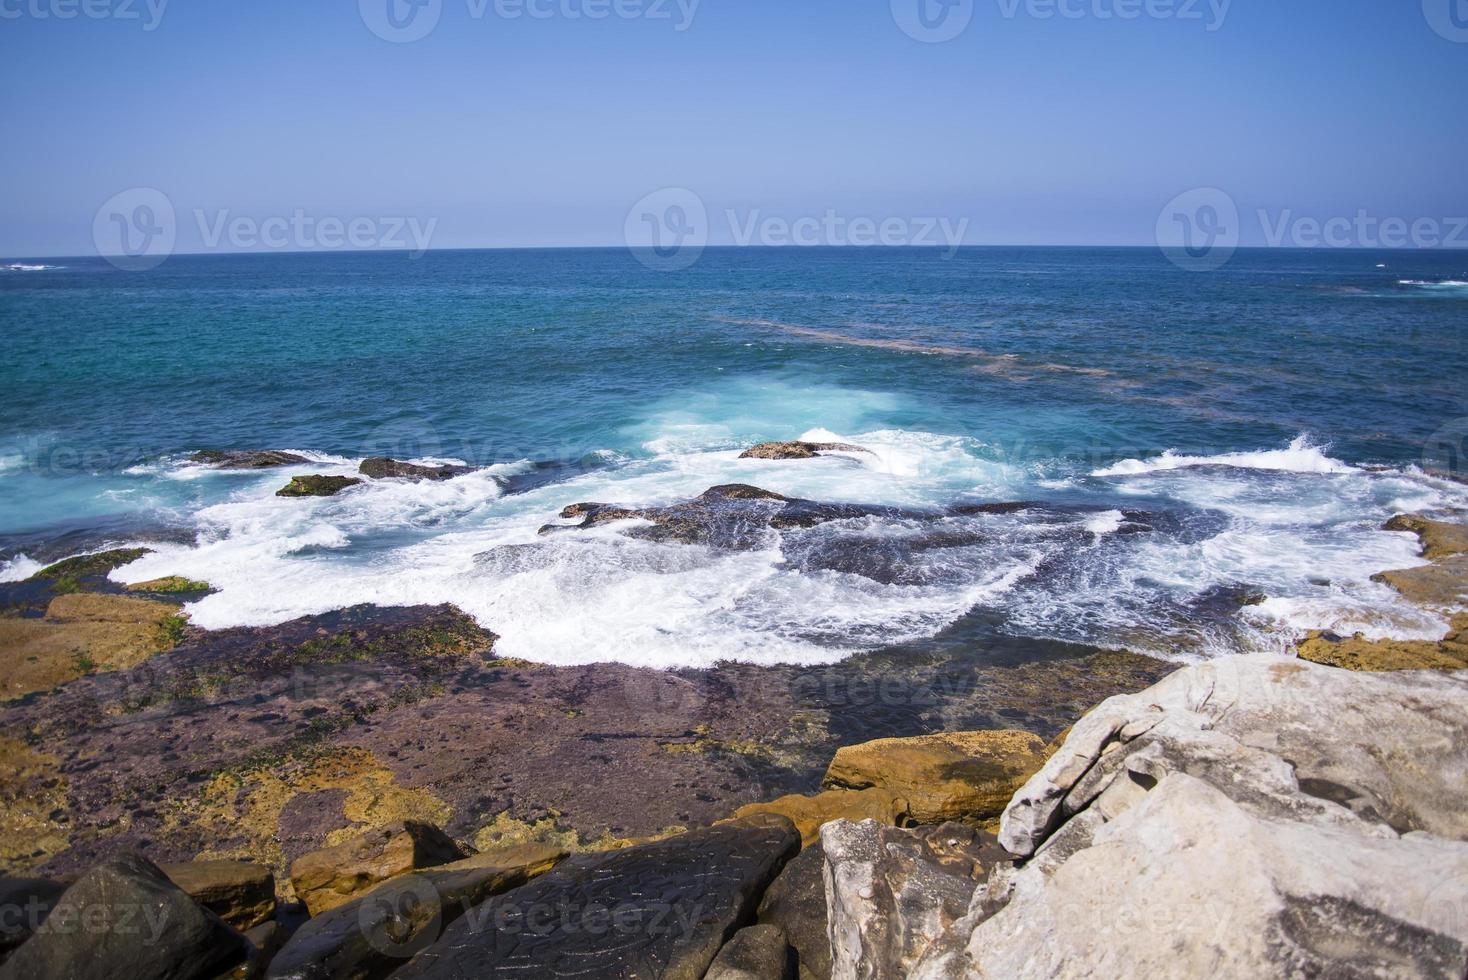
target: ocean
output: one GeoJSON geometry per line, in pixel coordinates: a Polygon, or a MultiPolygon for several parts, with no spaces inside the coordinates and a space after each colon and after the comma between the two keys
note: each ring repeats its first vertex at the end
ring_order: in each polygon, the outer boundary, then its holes
{"type": "Polygon", "coordinates": [[[181,574],[217,589],[185,610],[202,628],[269,625],[346,606],[454,603],[500,636],[500,654],[544,663],[698,667],[720,662],[826,664],[858,653],[973,635],[1123,648],[1180,661],[1289,646],[1307,630],[1438,639],[1447,622],[1371,579],[1376,572],[1421,564],[1415,537],[1380,529],[1394,513],[1463,514],[1468,430],[1468,254],[1441,251],[1243,250],[1217,272],[1183,272],[1154,249],[714,249],[684,271],[653,271],[624,250],[177,256],[151,272],[122,272],[100,259],[13,259],[0,264],[0,581],[14,581],[75,552],[142,541],[155,551],[113,574],[123,583],[181,574]],[[770,530],[739,548],[646,540],[623,523],[541,535],[568,504],[669,505],[736,482],[798,498],[886,508],[812,527],[770,530]],[[324,500],[275,497],[291,474],[353,473],[364,456],[481,466],[442,484],[376,480],[324,500]],[[187,462],[197,449],[281,449],[308,455],[311,465],[259,472],[218,471],[187,462]],[[799,439],[851,443],[867,449],[787,462],[738,458],[754,442],[799,439]]]}

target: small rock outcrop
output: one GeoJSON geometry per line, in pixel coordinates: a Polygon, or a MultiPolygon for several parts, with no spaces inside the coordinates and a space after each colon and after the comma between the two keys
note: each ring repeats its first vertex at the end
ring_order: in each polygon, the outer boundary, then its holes
{"type": "Polygon", "coordinates": [[[239,934],[180,890],[155,865],[140,856],[130,855],[101,865],[79,878],[58,900],[43,924],[0,965],[0,980],[31,980],[54,977],[70,980],[148,980],[165,977],[175,980],[211,980],[246,962],[251,950],[239,934]]]}
{"type": "Polygon", "coordinates": [[[1399,515],[1386,523],[1383,529],[1416,534],[1423,546],[1422,556],[1429,564],[1407,569],[1386,571],[1373,576],[1373,580],[1389,585],[1413,602],[1442,609],[1461,609],[1468,601],[1468,525],[1438,522],[1411,515],[1399,515]]]}
{"type": "Polygon", "coordinates": [[[799,834],[789,820],[773,815],[761,815],[602,855],[576,856],[522,887],[474,908],[445,930],[442,937],[394,975],[395,979],[498,976],[550,977],[575,976],[633,980],[701,980],[721,948],[741,925],[751,919],[760,894],[799,847],[799,834]]]}
{"type": "Polygon", "coordinates": [[[296,896],[314,917],[349,901],[381,882],[412,871],[446,864],[469,857],[465,849],[435,826],[417,821],[402,821],[372,830],[346,843],[301,855],[291,864],[291,880],[296,896]]]}
{"type": "Polygon", "coordinates": [[[236,861],[206,860],[191,862],[159,865],[165,875],[185,893],[242,933],[262,924],[274,916],[276,900],[274,874],[262,865],[236,861]]]}
{"type": "Polygon", "coordinates": [[[721,949],[705,975],[704,980],[785,980],[792,976],[790,950],[784,934],[779,928],[769,925],[755,925],[739,930],[721,949]]]}
{"type": "Polygon", "coordinates": [[[829,790],[813,796],[791,794],[766,803],[747,804],[735,811],[735,819],[762,813],[776,813],[793,821],[801,834],[803,846],[808,846],[819,840],[821,825],[839,819],[858,821],[871,819],[886,825],[897,825],[908,817],[908,802],[882,788],[872,787],[862,790],[829,790]]]}
{"type": "Polygon", "coordinates": [[[966,913],[979,883],[998,862],[1009,858],[990,835],[956,823],[910,830],[882,826],[874,821],[829,823],[821,832],[825,863],[824,871],[833,977],[907,977],[934,941],[966,913]]]}
{"type": "Polygon", "coordinates": [[[461,465],[447,464],[428,466],[408,463],[384,457],[375,457],[364,460],[359,467],[359,473],[373,479],[400,479],[412,481],[441,481],[450,479],[473,471],[473,467],[461,465]]]}
{"type": "Polygon", "coordinates": [[[964,916],[934,941],[910,975],[925,980],[1114,976],[1251,978],[1265,976],[1462,977],[1468,968],[1468,811],[1468,673],[1358,673],[1265,655],[1221,659],[1182,669],[1145,692],[1111,698],[1081,720],[1046,766],[1021,789],[1005,812],[1000,839],[1024,864],[998,869],[964,916]]]}
{"type": "Polygon", "coordinates": [[[190,462],[212,466],[219,469],[237,469],[242,470],[276,468],[295,465],[308,464],[311,460],[297,454],[279,451],[228,451],[204,450],[195,453],[189,457],[190,462]]]}
{"type": "Polygon", "coordinates": [[[786,460],[813,458],[827,452],[851,452],[870,453],[869,449],[851,444],[796,441],[763,443],[759,444],[744,451],[739,458],[744,459],[786,460]]]}
{"type": "Polygon", "coordinates": [[[333,496],[345,489],[363,483],[360,479],[348,477],[316,474],[295,477],[284,487],[276,492],[276,496],[285,497],[326,497],[333,496]]]}
{"type": "Polygon", "coordinates": [[[531,844],[487,851],[470,858],[394,878],[307,921],[273,959],[267,976],[272,980],[335,980],[342,977],[375,977],[384,976],[439,938],[443,928],[486,899],[516,887],[547,871],[564,856],[564,851],[544,845],[531,844]]]}
{"type": "Polygon", "coordinates": [[[1310,662],[1359,671],[1377,672],[1405,670],[1440,670],[1455,671],[1468,669],[1468,614],[1459,614],[1453,618],[1448,635],[1442,641],[1370,640],[1359,634],[1348,639],[1324,632],[1311,633],[1298,647],[1299,658],[1310,662]]]}
{"type": "Polygon", "coordinates": [[[839,748],[823,779],[824,787],[854,790],[876,787],[906,800],[910,817],[917,823],[930,824],[954,821],[980,823],[998,818],[1014,793],[1044,763],[1045,741],[1036,735],[1021,731],[983,731],[885,739],[839,748]]]}

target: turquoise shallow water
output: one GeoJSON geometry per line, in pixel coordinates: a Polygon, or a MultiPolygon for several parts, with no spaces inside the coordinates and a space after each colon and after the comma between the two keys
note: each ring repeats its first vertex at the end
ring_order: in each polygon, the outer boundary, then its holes
{"type": "Polygon", "coordinates": [[[46,260],[51,269],[1,272],[0,556],[11,579],[74,547],[167,534],[171,541],[122,576],[189,573],[221,588],[190,611],[203,626],[271,622],[352,602],[455,601],[504,636],[508,653],[561,662],[611,658],[660,665],[720,659],[811,660],[935,634],[977,609],[1013,632],[1190,655],[1279,645],[1309,626],[1431,636],[1442,620],[1402,606],[1368,575],[1416,561],[1412,541],[1377,529],[1397,509],[1450,512],[1465,505],[1462,488],[1418,468],[1464,469],[1468,255],[1446,252],[1242,251],[1221,271],[1189,274],[1144,249],[872,250],[711,250],[690,270],[658,273],[619,250],[436,252],[415,261],[398,254],[174,257],[152,273],[120,272],[98,259],[46,260]],[[800,565],[809,542],[779,539],[742,554],[632,541],[615,532],[550,543],[534,532],[568,502],[667,503],[735,479],[798,496],[933,509],[964,502],[1033,501],[1044,507],[964,529],[981,542],[918,557],[899,542],[919,532],[896,521],[829,529],[860,553],[892,545],[910,574],[878,576],[800,565]],[[274,499],[285,474],[219,474],[183,464],[184,453],[203,448],[291,448],[315,455],[311,472],[350,472],[364,455],[459,459],[492,469],[441,485],[379,483],[322,502],[274,499]],[[873,448],[871,456],[755,465],[735,458],[751,442],[824,432],[873,448]],[[1214,610],[1219,589],[1257,586],[1271,597],[1261,608],[1214,610]]]}

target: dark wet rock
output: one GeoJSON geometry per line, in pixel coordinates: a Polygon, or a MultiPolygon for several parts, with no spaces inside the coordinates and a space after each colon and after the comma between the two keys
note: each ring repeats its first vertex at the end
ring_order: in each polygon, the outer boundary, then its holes
{"type": "Polygon", "coordinates": [[[1240,609],[1262,604],[1269,598],[1264,591],[1252,586],[1236,584],[1213,587],[1198,595],[1193,601],[1192,606],[1200,617],[1224,617],[1234,614],[1240,609]]]}
{"type": "Polygon", "coordinates": [[[206,860],[159,865],[170,880],[192,898],[238,930],[245,931],[263,923],[274,915],[276,900],[274,875],[267,867],[246,862],[206,860]]]}
{"type": "Polygon", "coordinates": [[[840,821],[826,825],[822,832],[834,976],[854,976],[907,977],[935,941],[967,912],[977,887],[998,862],[1009,858],[992,836],[955,823],[913,831],[887,827],[872,821],[857,823],[840,821]]]}
{"type": "Polygon", "coordinates": [[[853,452],[870,453],[870,450],[851,444],[792,441],[759,444],[744,451],[739,458],[746,459],[788,460],[813,458],[825,452],[853,452]]]}
{"type": "Polygon", "coordinates": [[[138,855],[129,855],[101,865],[84,875],[62,895],[44,924],[0,966],[0,980],[33,980],[52,977],[74,980],[154,980],[166,977],[175,980],[211,980],[247,960],[250,948],[240,935],[174,885],[157,866],[138,855]]]}
{"type": "Polygon", "coordinates": [[[359,471],[362,475],[375,479],[401,479],[413,481],[442,481],[474,471],[474,467],[450,464],[427,466],[408,463],[384,457],[374,457],[364,460],[359,467],[359,471]]]}
{"type": "Polygon", "coordinates": [[[288,929],[278,920],[272,919],[245,931],[243,936],[253,949],[253,960],[261,971],[268,968],[289,937],[288,929]]]}
{"type": "Polygon", "coordinates": [[[831,980],[831,954],[827,927],[828,917],[824,879],[824,852],[818,839],[787,864],[765,893],[758,909],[758,922],[779,928],[794,951],[799,980],[831,980]]]}
{"type": "Polygon", "coordinates": [[[276,492],[277,497],[324,497],[333,496],[345,489],[363,483],[361,479],[339,476],[314,474],[294,477],[289,484],[276,492]]]}
{"type": "Polygon", "coordinates": [[[271,980],[330,980],[384,976],[435,941],[446,926],[491,897],[517,887],[551,869],[565,853],[544,844],[496,849],[456,862],[401,876],[307,921],[272,962],[268,975],[271,980]]]}
{"type": "Polygon", "coordinates": [[[191,462],[213,466],[220,469],[259,469],[274,468],[311,463],[310,459],[297,454],[279,451],[228,451],[204,450],[195,453],[188,458],[191,462]]]}
{"type": "Polygon", "coordinates": [[[0,958],[27,938],[42,924],[70,883],[45,879],[0,877],[0,958]]]}
{"type": "Polygon", "coordinates": [[[766,814],[599,856],[575,857],[525,886],[478,907],[445,930],[442,937],[394,976],[404,978],[506,976],[632,978],[643,980],[700,980],[725,942],[751,917],[760,894],[799,847],[799,834],[787,819],[766,814]]]}
{"type": "Polygon", "coordinates": [[[305,904],[311,915],[317,916],[349,901],[383,881],[414,871],[449,863],[469,856],[462,846],[433,825],[417,821],[402,821],[375,829],[342,844],[303,855],[291,864],[291,880],[295,896],[305,904]]]}
{"type": "Polygon", "coordinates": [[[760,546],[772,530],[810,527],[830,521],[897,513],[896,509],[845,504],[826,504],[787,497],[752,486],[738,484],[713,487],[691,501],[662,507],[634,508],[592,503],[576,503],[562,510],[562,518],[583,517],[579,525],[547,525],[540,530],[542,534],[593,527],[615,521],[634,519],[649,522],[653,525],[633,528],[627,532],[630,536],[662,542],[704,545],[739,550],[760,546]]]}
{"type": "Polygon", "coordinates": [[[786,980],[794,976],[792,951],[782,930],[772,925],[755,925],[739,930],[721,949],[705,976],[705,980],[786,980]]]}

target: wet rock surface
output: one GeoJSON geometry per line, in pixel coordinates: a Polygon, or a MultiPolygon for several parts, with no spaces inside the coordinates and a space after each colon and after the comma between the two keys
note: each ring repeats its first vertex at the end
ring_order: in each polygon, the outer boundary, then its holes
{"type": "Polygon", "coordinates": [[[793,975],[791,951],[783,931],[771,925],[755,925],[739,930],[721,949],[705,976],[705,980],[785,980],[793,975]]]}
{"type": "Polygon", "coordinates": [[[400,479],[412,481],[442,481],[474,471],[474,467],[451,464],[444,464],[429,466],[408,463],[384,457],[375,457],[364,460],[359,467],[359,473],[373,479],[400,479]]]}
{"type": "Polygon", "coordinates": [[[277,497],[326,497],[333,496],[350,487],[360,485],[363,481],[356,478],[331,475],[317,475],[295,476],[287,485],[276,492],[277,497]]]}
{"type": "Polygon", "coordinates": [[[793,459],[809,459],[828,452],[871,453],[863,447],[844,443],[832,443],[792,441],[784,442],[763,443],[750,448],[741,453],[739,458],[746,459],[788,460],[793,459]]]}
{"type": "Polygon", "coordinates": [[[511,976],[629,978],[644,980],[701,980],[724,943],[752,916],[763,890],[799,848],[799,836],[791,822],[768,814],[696,831],[653,844],[607,855],[574,857],[529,884],[482,905],[444,930],[443,936],[394,976],[405,978],[449,977],[502,978],[511,976]]]}
{"type": "Polygon", "coordinates": [[[311,463],[306,457],[284,451],[200,450],[189,457],[191,462],[223,469],[239,469],[243,470],[276,468],[311,463]]]}

